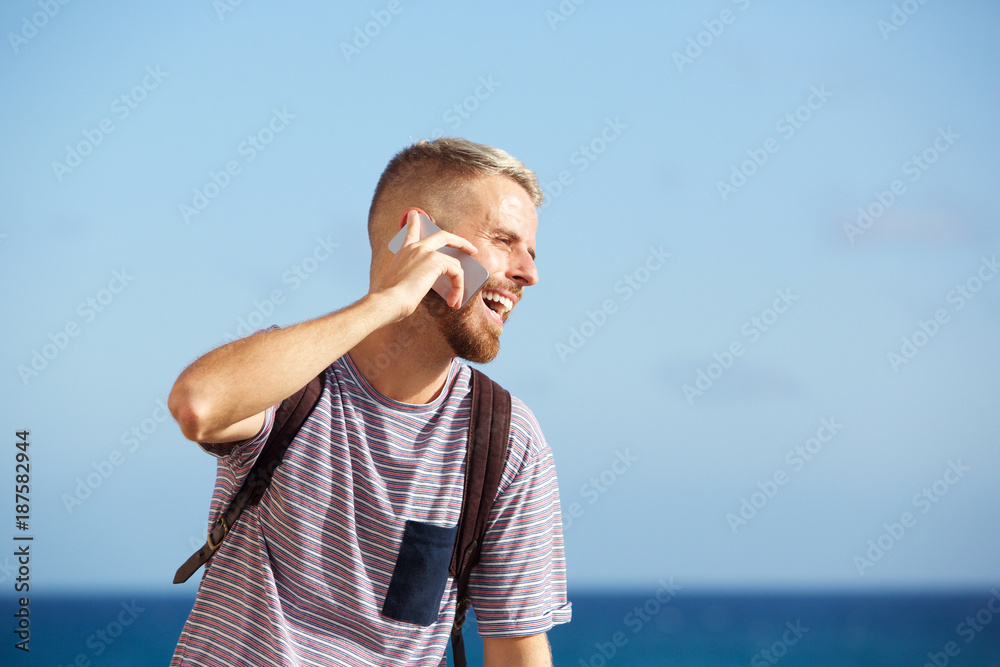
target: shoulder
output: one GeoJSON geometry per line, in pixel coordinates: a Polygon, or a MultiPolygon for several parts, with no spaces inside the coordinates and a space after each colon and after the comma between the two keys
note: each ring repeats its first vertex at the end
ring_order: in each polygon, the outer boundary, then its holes
{"type": "MultiPolygon", "coordinates": [[[[536,457],[547,447],[542,430],[536,417],[528,405],[503,385],[497,384],[511,395],[511,416],[509,445],[509,456],[522,459],[536,457]]],[[[468,376],[471,385],[472,368],[462,362],[459,378],[463,380],[468,376]]]]}
{"type": "Polygon", "coordinates": [[[546,470],[553,464],[551,451],[536,417],[527,404],[517,396],[511,395],[511,417],[508,441],[507,458],[501,480],[499,491],[502,495],[518,478],[524,483],[538,475],[540,471],[546,470]]]}
{"type": "Polygon", "coordinates": [[[524,401],[512,395],[510,438],[510,445],[524,449],[526,458],[532,458],[536,457],[548,448],[541,428],[534,414],[524,401]]]}

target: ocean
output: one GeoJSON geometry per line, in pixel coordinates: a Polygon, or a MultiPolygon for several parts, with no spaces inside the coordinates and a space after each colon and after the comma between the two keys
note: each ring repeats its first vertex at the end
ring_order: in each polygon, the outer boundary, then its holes
{"type": "MultiPolygon", "coordinates": [[[[572,623],[555,627],[549,634],[555,665],[562,667],[653,666],[696,667],[800,667],[946,667],[1000,667],[1000,589],[978,593],[866,595],[830,594],[695,594],[682,590],[670,592],[662,588],[644,592],[570,593],[574,611],[572,623]]],[[[18,605],[9,598],[4,600],[2,664],[89,667],[166,666],[194,598],[138,594],[109,597],[31,597],[29,654],[15,649],[18,605]]],[[[465,633],[470,665],[482,664],[482,648],[473,624],[467,624],[465,633]]]]}

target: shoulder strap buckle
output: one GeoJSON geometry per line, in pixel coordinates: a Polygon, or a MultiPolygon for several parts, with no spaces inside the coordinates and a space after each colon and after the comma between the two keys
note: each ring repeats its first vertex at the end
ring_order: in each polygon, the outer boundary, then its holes
{"type": "Polygon", "coordinates": [[[229,528],[225,520],[225,515],[219,517],[219,519],[215,526],[210,530],[208,531],[207,540],[207,544],[214,553],[221,545],[223,541],[228,534],[229,528]],[[221,523],[223,530],[222,537],[219,537],[217,542],[213,542],[213,534],[215,530],[221,523]]]}

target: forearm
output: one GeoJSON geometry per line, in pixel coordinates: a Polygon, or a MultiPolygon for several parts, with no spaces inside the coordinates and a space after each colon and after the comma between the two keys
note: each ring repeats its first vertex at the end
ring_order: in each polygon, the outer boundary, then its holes
{"type": "Polygon", "coordinates": [[[220,347],[204,355],[184,370],[174,385],[168,400],[168,406],[188,439],[205,442],[210,435],[260,413],[292,394],[372,332],[392,320],[395,314],[382,298],[370,295],[342,310],[285,328],[262,332],[220,347]]]}
{"type": "Polygon", "coordinates": [[[550,649],[545,632],[531,636],[512,638],[484,638],[484,667],[551,667],[552,662],[550,649]]]}

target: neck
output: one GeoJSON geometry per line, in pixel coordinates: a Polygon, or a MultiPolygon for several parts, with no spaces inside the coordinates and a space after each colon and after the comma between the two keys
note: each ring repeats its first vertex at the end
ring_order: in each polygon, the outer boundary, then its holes
{"type": "Polygon", "coordinates": [[[441,392],[447,379],[454,356],[450,348],[438,333],[433,321],[421,308],[414,314],[400,322],[382,328],[372,333],[349,351],[352,361],[372,388],[390,399],[409,404],[425,404],[434,400],[441,392]]]}

